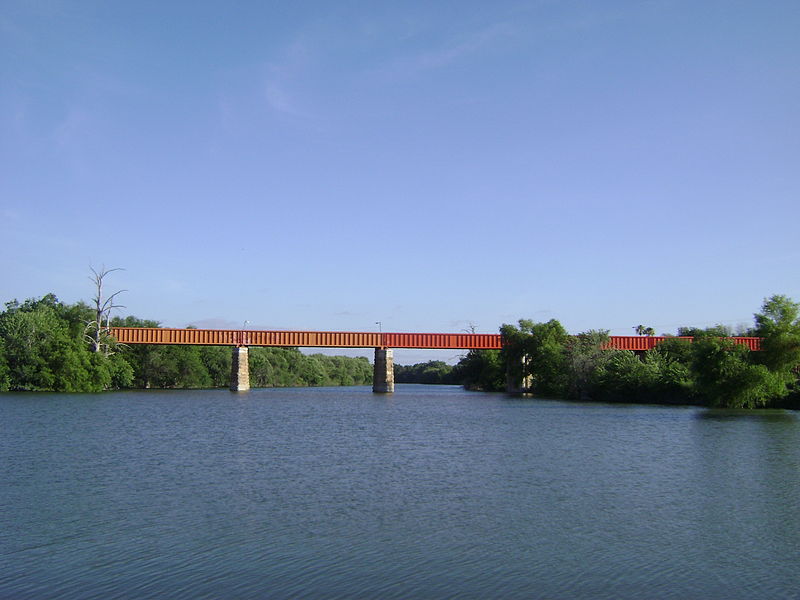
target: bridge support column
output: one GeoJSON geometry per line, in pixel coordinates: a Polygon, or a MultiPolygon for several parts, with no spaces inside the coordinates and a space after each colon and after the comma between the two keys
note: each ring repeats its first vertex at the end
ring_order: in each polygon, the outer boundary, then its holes
{"type": "Polygon", "coordinates": [[[393,349],[375,348],[373,383],[373,393],[394,393],[393,349]]]}
{"type": "Polygon", "coordinates": [[[529,355],[523,355],[518,366],[514,368],[509,364],[506,372],[506,389],[507,393],[516,394],[527,394],[531,393],[533,382],[533,377],[529,372],[529,367],[531,360],[529,355]]]}
{"type": "Polygon", "coordinates": [[[234,346],[232,354],[231,379],[230,388],[231,391],[248,391],[250,388],[248,350],[248,346],[234,346]]]}

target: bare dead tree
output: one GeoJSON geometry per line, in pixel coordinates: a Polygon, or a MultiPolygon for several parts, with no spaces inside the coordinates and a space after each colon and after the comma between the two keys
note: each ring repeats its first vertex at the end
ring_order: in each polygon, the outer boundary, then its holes
{"type": "Polygon", "coordinates": [[[118,295],[128,290],[120,290],[104,298],[103,286],[106,276],[115,271],[125,270],[121,268],[106,269],[104,265],[99,271],[90,266],[92,274],[89,278],[95,285],[95,294],[93,298],[94,318],[88,322],[85,331],[85,337],[90,344],[94,352],[103,352],[106,356],[112,353],[109,340],[110,317],[112,310],[125,307],[115,303],[115,299],[118,295]]]}
{"type": "MultiPolygon", "coordinates": [[[[468,326],[464,328],[460,331],[470,334],[475,334],[477,329],[477,325],[472,321],[468,321],[468,326]]],[[[469,353],[468,351],[467,353],[462,353],[455,356],[460,360],[464,359],[469,353]]]]}

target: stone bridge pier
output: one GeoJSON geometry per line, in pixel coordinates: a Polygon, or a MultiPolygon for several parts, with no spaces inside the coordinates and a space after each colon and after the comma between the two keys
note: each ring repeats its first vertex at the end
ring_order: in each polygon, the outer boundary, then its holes
{"type": "MultiPolygon", "coordinates": [[[[375,348],[373,379],[373,393],[394,393],[393,349],[375,348]]],[[[232,352],[230,390],[236,392],[248,391],[250,387],[249,366],[249,354],[247,346],[234,346],[232,352]]]]}
{"type": "Polygon", "coordinates": [[[250,389],[249,366],[249,352],[247,346],[234,346],[232,350],[232,360],[231,371],[230,390],[237,392],[247,391],[250,389]]]}
{"type": "Polygon", "coordinates": [[[531,358],[527,355],[523,355],[518,366],[514,368],[509,364],[506,371],[506,391],[510,394],[530,394],[533,386],[533,376],[529,373],[531,358]]]}
{"type": "Polygon", "coordinates": [[[373,379],[373,393],[393,393],[394,391],[393,349],[384,348],[375,348],[373,379]]]}

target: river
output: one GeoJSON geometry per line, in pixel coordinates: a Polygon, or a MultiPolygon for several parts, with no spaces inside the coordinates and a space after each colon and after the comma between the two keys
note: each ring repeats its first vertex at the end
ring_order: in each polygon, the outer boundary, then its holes
{"type": "Polygon", "coordinates": [[[687,407],[610,405],[510,398],[503,394],[466,393],[457,387],[400,385],[392,396],[373,395],[369,388],[256,389],[239,395],[225,390],[120,392],[90,395],[0,393],[0,599],[212,598],[344,598],[753,599],[798,598],[800,593],[800,414],[786,411],[736,412],[687,407]]]}

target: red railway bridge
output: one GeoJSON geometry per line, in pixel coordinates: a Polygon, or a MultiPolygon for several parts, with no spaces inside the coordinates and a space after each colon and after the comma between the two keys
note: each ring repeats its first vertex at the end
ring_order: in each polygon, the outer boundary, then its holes
{"type": "MultiPolygon", "coordinates": [[[[109,332],[118,342],[126,344],[158,344],[231,346],[233,350],[231,389],[235,391],[246,391],[249,387],[248,346],[282,347],[341,348],[375,348],[373,391],[380,393],[389,393],[394,391],[393,349],[502,349],[503,337],[499,334],[354,332],[240,330],[112,327],[109,332]]],[[[611,336],[603,348],[643,352],[651,349],[667,339],[677,339],[663,336],[611,336]]],[[[734,341],[754,351],[760,350],[761,339],[754,337],[732,337],[734,341]]],[[[690,341],[692,337],[678,337],[690,341]]]]}

